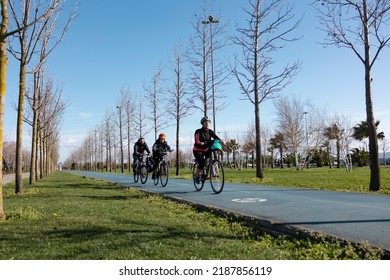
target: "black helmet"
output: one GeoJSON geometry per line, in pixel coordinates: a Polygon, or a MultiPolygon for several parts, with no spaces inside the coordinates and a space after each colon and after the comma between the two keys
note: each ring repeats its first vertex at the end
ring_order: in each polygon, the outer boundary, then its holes
{"type": "Polygon", "coordinates": [[[205,121],[211,122],[209,118],[206,116],[202,118],[200,122],[203,126],[203,124],[205,121]]]}

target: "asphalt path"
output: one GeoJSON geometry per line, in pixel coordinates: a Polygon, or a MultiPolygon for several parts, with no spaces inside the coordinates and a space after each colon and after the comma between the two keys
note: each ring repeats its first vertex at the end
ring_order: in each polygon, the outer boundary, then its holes
{"type": "Polygon", "coordinates": [[[167,187],[155,186],[150,177],[145,184],[139,183],[134,183],[133,177],[128,175],[77,171],[71,172],[87,177],[99,179],[128,187],[135,187],[141,190],[158,193],[179,200],[220,209],[257,219],[272,228],[285,228],[297,230],[304,232],[318,232],[329,236],[356,243],[367,243],[372,246],[383,248],[388,255],[390,251],[390,196],[386,195],[353,193],[313,190],[298,188],[287,188],[245,184],[225,183],[223,192],[217,195],[212,190],[210,184],[206,182],[203,190],[199,192],[195,190],[192,181],[181,179],[169,179],[167,187]]]}
{"type": "MultiPolygon", "coordinates": [[[[15,180],[15,174],[13,173],[9,174],[6,174],[3,176],[2,185],[4,185],[15,180]]],[[[29,175],[29,173],[23,173],[22,176],[22,178],[27,178],[29,175]]]]}

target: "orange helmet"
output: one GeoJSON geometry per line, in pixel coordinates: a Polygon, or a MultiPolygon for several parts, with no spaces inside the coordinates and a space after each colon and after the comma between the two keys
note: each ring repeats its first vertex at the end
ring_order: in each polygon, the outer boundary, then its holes
{"type": "Polygon", "coordinates": [[[159,139],[165,140],[166,139],[166,135],[163,133],[162,132],[159,136],[159,139]]]}

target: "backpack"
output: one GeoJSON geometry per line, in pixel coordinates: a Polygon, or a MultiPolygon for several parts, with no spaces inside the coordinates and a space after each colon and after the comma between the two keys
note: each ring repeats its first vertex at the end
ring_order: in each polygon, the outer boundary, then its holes
{"type": "Polygon", "coordinates": [[[154,163],[152,158],[150,157],[149,157],[146,164],[148,171],[148,172],[152,172],[153,171],[153,167],[154,163]]]}

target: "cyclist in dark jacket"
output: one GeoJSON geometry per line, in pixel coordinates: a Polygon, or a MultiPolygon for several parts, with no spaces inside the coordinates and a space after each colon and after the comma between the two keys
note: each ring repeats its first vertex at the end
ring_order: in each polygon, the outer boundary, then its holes
{"type": "Polygon", "coordinates": [[[202,128],[196,130],[194,136],[194,142],[193,153],[195,158],[198,163],[198,170],[196,171],[196,175],[195,180],[198,182],[200,174],[203,170],[205,165],[206,159],[211,157],[211,150],[210,148],[213,143],[212,139],[219,139],[223,144],[223,141],[216,135],[214,131],[209,128],[211,123],[210,119],[206,116],[201,119],[202,128]]]}
{"type": "Polygon", "coordinates": [[[155,172],[159,163],[162,159],[163,158],[163,154],[167,152],[168,151],[172,152],[173,151],[169,145],[166,140],[166,135],[163,133],[162,132],[159,136],[159,137],[154,144],[152,148],[153,154],[153,162],[154,160],[153,170],[152,179],[155,179],[155,172]]]}
{"type": "Polygon", "coordinates": [[[138,163],[145,151],[150,155],[150,151],[147,144],[146,143],[144,138],[142,137],[138,139],[134,146],[133,159],[133,172],[138,163]]]}

